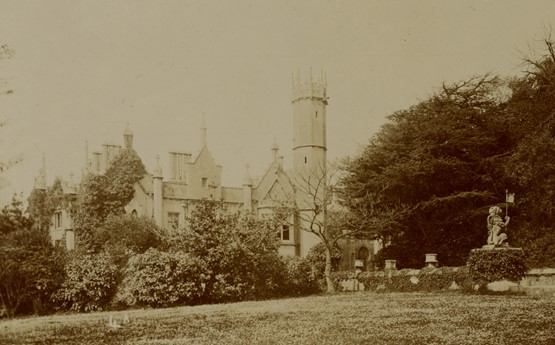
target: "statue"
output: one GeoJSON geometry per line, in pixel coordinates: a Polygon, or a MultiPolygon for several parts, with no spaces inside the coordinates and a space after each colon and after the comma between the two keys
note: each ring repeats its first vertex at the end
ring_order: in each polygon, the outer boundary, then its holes
{"type": "Polygon", "coordinates": [[[501,217],[502,209],[497,206],[492,206],[489,210],[489,216],[487,217],[488,239],[487,241],[488,245],[501,246],[507,246],[509,245],[505,242],[507,239],[506,229],[511,217],[506,216],[504,222],[501,217]]]}

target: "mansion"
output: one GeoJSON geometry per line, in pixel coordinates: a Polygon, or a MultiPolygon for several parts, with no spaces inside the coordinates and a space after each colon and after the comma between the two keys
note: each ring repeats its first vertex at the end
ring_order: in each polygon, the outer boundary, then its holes
{"type": "MultiPolygon", "coordinates": [[[[200,149],[196,155],[183,151],[169,151],[169,168],[165,172],[160,165],[158,156],[156,165],[142,179],[135,183],[133,199],[125,208],[126,213],[152,218],[158,226],[170,229],[184,228],[197,200],[212,199],[221,201],[224,209],[227,213],[249,212],[259,218],[270,217],[279,203],[296,204],[301,214],[311,215],[315,206],[308,201],[314,199],[300,191],[307,189],[299,185],[300,177],[320,171],[326,166],[326,127],[327,85],[324,75],[314,79],[311,74],[309,78],[301,81],[300,75],[294,76],[292,98],[293,135],[292,166],[290,170],[283,169],[283,158],[276,143],[271,146],[271,162],[260,178],[253,179],[247,165],[240,187],[223,186],[221,182],[223,167],[217,163],[209,149],[206,124],[202,123],[200,149]]],[[[318,236],[304,230],[310,225],[302,223],[311,217],[300,217],[283,226],[279,235],[281,240],[280,254],[305,257],[311,247],[319,242],[318,236]]],[[[345,251],[342,266],[348,269],[354,267],[354,261],[363,262],[365,267],[369,266],[376,250],[374,241],[344,240],[345,251]]],[[[101,150],[90,155],[86,147],[83,174],[103,174],[122,148],[118,145],[104,144],[101,150]]],[[[70,250],[75,247],[73,228],[69,210],[58,209],[53,216],[50,231],[53,243],[64,244],[70,250]]],[[[134,133],[127,127],[123,134],[123,147],[127,149],[133,149],[134,133]]],[[[35,182],[35,189],[46,189],[44,158],[43,166],[35,182]]],[[[62,181],[63,192],[76,194],[76,185],[71,181],[62,181]]]]}

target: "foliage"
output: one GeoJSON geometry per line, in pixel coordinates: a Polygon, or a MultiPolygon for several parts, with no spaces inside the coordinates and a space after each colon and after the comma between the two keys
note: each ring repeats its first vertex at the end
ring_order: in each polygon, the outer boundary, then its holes
{"type": "MultiPolygon", "coordinates": [[[[319,280],[325,278],[326,254],[326,248],[324,243],[320,242],[313,246],[309,251],[306,257],[306,259],[311,268],[312,279],[319,280]]],[[[335,244],[333,249],[332,256],[332,265],[331,269],[334,273],[338,268],[342,257],[342,252],[337,244],[335,244]]]]}
{"type": "Polygon", "coordinates": [[[107,180],[107,192],[108,201],[107,205],[112,214],[124,213],[123,208],[132,200],[134,192],[133,184],[143,178],[147,172],[145,167],[140,158],[133,149],[124,149],[114,158],[104,175],[107,180]]]}
{"type": "Polygon", "coordinates": [[[525,255],[523,250],[519,248],[503,248],[499,249],[487,250],[476,249],[471,251],[468,260],[467,265],[471,278],[478,283],[488,283],[505,279],[511,281],[518,283],[525,276],[528,271],[525,262],[525,255]]]}
{"type": "Polygon", "coordinates": [[[63,281],[65,256],[63,251],[52,246],[50,242],[48,233],[41,229],[20,228],[0,237],[0,295],[2,303],[9,316],[13,317],[17,314],[30,312],[41,313],[53,310],[52,297],[63,281]]]}
{"type": "Polygon", "coordinates": [[[157,227],[153,220],[147,217],[137,217],[130,215],[122,214],[124,215],[110,215],[96,231],[94,235],[94,241],[98,247],[104,249],[120,267],[124,267],[130,255],[140,253],[144,253],[147,249],[158,247],[160,240],[157,234],[157,227]]]}
{"type": "Polygon", "coordinates": [[[116,292],[117,282],[117,266],[113,264],[109,255],[103,252],[96,254],[74,254],[67,263],[65,268],[66,278],[60,291],[57,298],[66,308],[77,311],[84,311],[86,312],[104,309],[108,304],[116,292]]]}
{"type": "Polygon", "coordinates": [[[5,235],[20,229],[27,229],[31,227],[32,221],[26,216],[22,200],[16,195],[14,195],[10,203],[4,206],[0,212],[0,235],[5,235]]]}
{"type": "MultiPolygon", "coordinates": [[[[445,84],[433,95],[410,108],[396,112],[388,117],[389,121],[369,142],[357,156],[345,160],[343,166],[346,173],[341,180],[344,201],[355,216],[361,209],[375,211],[374,218],[385,212],[399,213],[398,208],[411,210],[377,229],[377,235],[386,245],[377,259],[396,259],[399,267],[419,267],[421,259],[426,252],[438,253],[446,265],[463,265],[469,251],[484,244],[486,236],[484,222],[488,207],[503,202],[506,189],[516,193],[518,197],[516,206],[510,208],[512,221],[509,229],[509,241],[513,245],[537,249],[527,262],[534,267],[543,267],[553,264],[554,239],[551,235],[555,217],[555,166],[553,158],[555,152],[555,56],[550,37],[544,41],[546,53],[524,58],[525,76],[504,79],[488,75],[450,84],[445,84]]],[[[369,217],[357,216],[353,219],[362,223],[369,217]]]]}
{"type": "Polygon", "coordinates": [[[415,345],[436,344],[528,344],[532,345],[551,344],[555,343],[555,300],[551,298],[541,298],[533,296],[498,296],[432,293],[412,293],[408,294],[390,293],[357,293],[274,300],[267,301],[161,309],[139,309],[122,312],[103,312],[84,315],[59,315],[21,320],[10,320],[3,322],[0,336],[5,345],[23,345],[44,343],[46,338],[50,344],[134,344],[138,343],[189,344],[323,344],[411,344],[415,345]],[[111,315],[120,323],[125,314],[129,315],[130,322],[114,332],[105,325],[111,315]]]}
{"type": "Polygon", "coordinates": [[[141,179],[147,173],[144,165],[134,150],[130,149],[124,149],[114,158],[104,175],[89,175],[82,181],[80,190],[79,207],[75,217],[75,224],[78,231],[78,235],[80,242],[85,249],[97,252],[101,249],[95,241],[95,231],[100,228],[109,215],[120,215],[124,213],[124,206],[128,204],[132,199],[134,191],[133,184],[141,179]]]}
{"type": "Polygon", "coordinates": [[[144,253],[133,256],[129,261],[125,270],[125,277],[118,293],[117,299],[130,306],[139,305],[157,307],[163,307],[194,304],[199,301],[204,292],[203,285],[208,278],[205,264],[200,260],[182,252],[164,252],[151,248],[144,253]]]}
{"type": "Polygon", "coordinates": [[[470,278],[468,270],[464,267],[440,267],[442,268],[416,270],[410,269],[383,271],[372,271],[359,273],[355,278],[365,285],[365,290],[374,291],[404,292],[427,291],[441,291],[449,290],[454,281],[459,288],[468,291],[472,291],[472,282],[470,278]]]}
{"type": "Polygon", "coordinates": [[[33,220],[35,226],[44,230],[48,230],[51,223],[52,216],[57,209],[64,209],[71,213],[74,212],[75,195],[69,194],[64,194],[62,186],[62,182],[58,177],[53,181],[53,185],[45,190],[33,189],[28,198],[28,206],[27,211],[31,220],[33,220]]]}
{"type": "Polygon", "coordinates": [[[0,213],[0,299],[9,316],[13,317],[16,314],[33,312],[38,313],[46,312],[52,307],[50,297],[59,286],[63,278],[64,253],[51,245],[48,232],[44,229],[33,227],[33,223],[24,209],[23,202],[15,195],[11,203],[5,206],[0,213]]]}
{"type": "Polygon", "coordinates": [[[183,244],[183,249],[191,255],[204,261],[211,274],[206,283],[206,293],[205,297],[207,302],[219,302],[266,297],[272,296],[278,292],[279,281],[276,277],[275,267],[279,267],[280,258],[277,252],[279,244],[276,234],[275,225],[270,221],[259,220],[249,215],[228,215],[224,213],[219,202],[208,200],[200,200],[196,205],[188,221],[188,226],[181,235],[180,240],[174,242],[183,244]]]}
{"type": "Polygon", "coordinates": [[[289,256],[285,257],[282,257],[283,267],[279,267],[280,271],[283,272],[284,277],[280,285],[281,296],[300,296],[309,295],[320,291],[317,279],[315,279],[311,263],[305,258],[301,258],[294,256],[289,256]]]}
{"type": "Polygon", "coordinates": [[[346,205],[352,210],[365,209],[375,210],[378,217],[383,213],[402,213],[395,209],[410,209],[392,222],[377,230],[379,238],[390,244],[390,252],[404,256],[391,258],[397,259],[399,267],[418,267],[425,253],[431,251],[440,254],[446,265],[463,264],[469,250],[483,241],[485,230],[480,216],[487,206],[504,195],[503,177],[497,165],[500,161],[498,156],[508,150],[496,133],[498,125],[495,115],[499,107],[492,97],[492,91],[498,89],[500,82],[498,78],[487,75],[450,85],[444,84],[441,90],[429,98],[408,109],[399,111],[387,117],[390,122],[383,126],[359,155],[344,162],[346,174],[341,181],[346,205]]]}

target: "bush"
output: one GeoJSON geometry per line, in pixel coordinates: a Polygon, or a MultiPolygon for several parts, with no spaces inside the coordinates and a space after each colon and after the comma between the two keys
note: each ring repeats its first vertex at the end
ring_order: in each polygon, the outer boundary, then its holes
{"type": "MultiPolygon", "coordinates": [[[[323,242],[320,242],[315,245],[311,247],[306,257],[306,259],[312,267],[312,274],[314,275],[314,279],[325,279],[326,254],[326,250],[325,246],[323,242]]],[[[336,271],[338,268],[342,257],[342,253],[340,249],[336,244],[332,251],[332,272],[336,271]]]]}
{"type": "Polygon", "coordinates": [[[317,280],[313,277],[311,264],[307,260],[297,257],[288,256],[282,258],[283,264],[282,271],[284,275],[281,287],[281,296],[303,296],[319,292],[320,290],[317,280]]]}
{"type": "Polygon", "coordinates": [[[57,298],[62,302],[63,306],[72,310],[86,312],[104,309],[111,300],[115,293],[117,286],[117,268],[106,253],[100,253],[92,255],[81,255],[77,254],[70,259],[65,268],[66,274],[66,278],[60,291],[57,298]]]}
{"type": "MultiPolygon", "coordinates": [[[[342,291],[342,288],[341,283],[344,281],[350,280],[355,278],[356,276],[357,275],[353,272],[349,271],[340,271],[336,272],[332,272],[332,279],[336,291],[342,291]]],[[[322,282],[323,286],[325,286],[325,282],[326,281],[322,282]]]]}
{"type": "Polygon", "coordinates": [[[206,266],[199,260],[183,252],[164,252],[151,248],[144,253],[131,257],[125,269],[125,277],[118,292],[117,300],[128,305],[143,305],[155,307],[166,307],[180,305],[194,304],[201,298],[204,292],[203,284],[208,276],[206,266]]]}
{"type": "Polygon", "coordinates": [[[515,282],[519,282],[526,274],[528,270],[525,262],[526,258],[522,249],[518,248],[500,248],[496,249],[475,249],[471,251],[467,263],[468,270],[473,281],[481,285],[504,279],[515,282]]]}

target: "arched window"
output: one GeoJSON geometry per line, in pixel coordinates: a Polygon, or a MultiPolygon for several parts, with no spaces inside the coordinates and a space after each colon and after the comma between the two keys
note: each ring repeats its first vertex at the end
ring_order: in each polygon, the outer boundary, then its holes
{"type": "Polygon", "coordinates": [[[366,261],[366,260],[368,257],[369,252],[367,248],[363,246],[359,248],[357,252],[357,258],[358,260],[362,260],[366,261]]]}

